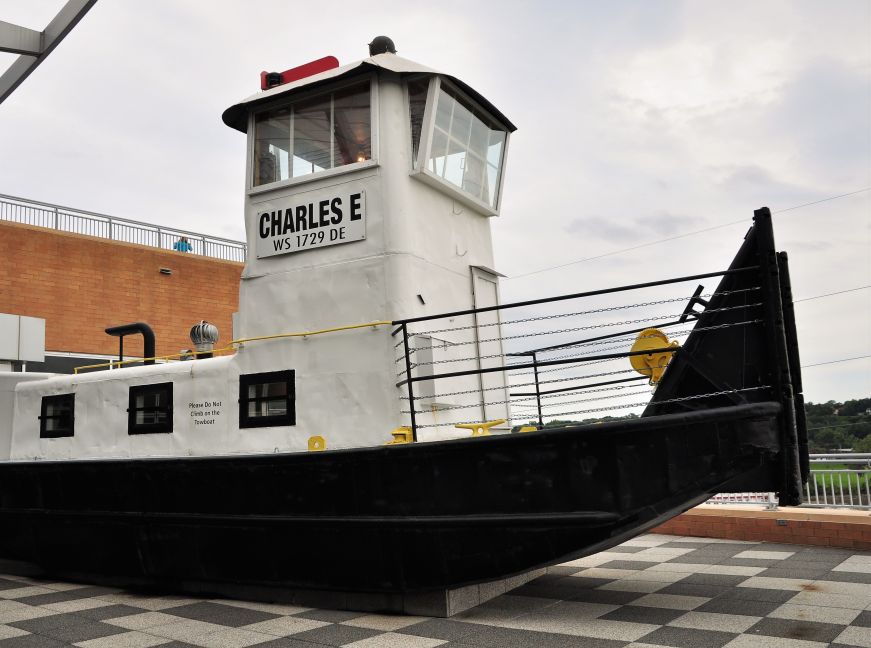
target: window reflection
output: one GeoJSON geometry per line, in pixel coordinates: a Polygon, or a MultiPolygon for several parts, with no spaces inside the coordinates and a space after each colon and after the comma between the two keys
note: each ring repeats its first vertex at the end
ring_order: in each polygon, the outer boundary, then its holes
{"type": "Polygon", "coordinates": [[[258,113],[255,117],[254,186],[285,180],[371,159],[371,111],[370,82],[366,81],[331,93],[324,94],[280,108],[258,113]]]}
{"type": "Polygon", "coordinates": [[[451,90],[442,86],[438,93],[430,153],[426,168],[432,173],[491,207],[496,209],[506,131],[486,115],[451,90]]]}

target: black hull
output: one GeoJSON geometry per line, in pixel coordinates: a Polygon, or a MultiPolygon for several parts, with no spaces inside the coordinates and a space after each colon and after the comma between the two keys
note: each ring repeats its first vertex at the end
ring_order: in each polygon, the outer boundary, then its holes
{"type": "Polygon", "coordinates": [[[0,465],[0,556],[39,564],[51,573],[180,589],[244,584],[256,587],[379,593],[412,593],[492,580],[602,550],[675,515],[719,491],[776,490],[781,463],[778,424],[780,404],[764,403],[519,435],[319,453],[232,457],[16,463],[0,465]]]}

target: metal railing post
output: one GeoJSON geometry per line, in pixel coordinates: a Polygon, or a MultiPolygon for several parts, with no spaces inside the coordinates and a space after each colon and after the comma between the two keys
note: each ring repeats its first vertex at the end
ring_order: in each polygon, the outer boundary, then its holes
{"type": "Polygon", "coordinates": [[[412,432],[412,440],[417,442],[417,434],[415,410],[415,405],[413,387],[413,382],[411,379],[411,364],[407,325],[406,323],[402,323],[401,326],[402,331],[405,360],[407,383],[407,390],[409,399],[410,411],[410,416],[412,432]]]}
{"type": "Polygon", "coordinates": [[[59,221],[58,210],[55,206],[53,210],[54,214],[54,229],[57,230],[59,229],[58,224],[59,226],[59,221]]]}
{"type": "Polygon", "coordinates": [[[532,352],[535,389],[539,428],[544,428],[541,403],[541,396],[539,378],[537,356],[536,352],[532,352]]]}

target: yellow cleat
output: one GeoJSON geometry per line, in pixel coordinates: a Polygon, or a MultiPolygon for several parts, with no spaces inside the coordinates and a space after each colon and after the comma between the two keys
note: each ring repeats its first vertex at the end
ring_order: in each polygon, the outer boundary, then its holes
{"type": "Polygon", "coordinates": [[[405,444],[413,442],[413,434],[410,426],[402,426],[394,429],[391,433],[394,438],[390,441],[386,442],[385,445],[401,444],[405,444]]]}
{"type": "Polygon", "coordinates": [[[455,424],[456,428],[472,430],[472,437],[483,436],[489,436],[490,432],[489,431],[491,427],[505,423],[507,419],[500,419],[493,421],[477,423],[455,424]]]}

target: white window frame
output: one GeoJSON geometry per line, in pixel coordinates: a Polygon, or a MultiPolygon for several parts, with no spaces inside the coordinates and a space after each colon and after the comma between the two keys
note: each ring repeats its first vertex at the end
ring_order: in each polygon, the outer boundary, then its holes
{"type": "MultiPolygon", "coordinates": [[[[370,124],[371,158],[362,162],[357,162],[300,176],[265,184],[254,186],[254,152],[256,135],[255,116],[263,112],[301,102],[314,97],[332,94],[343,89],[360,83],[365,80],[367,75],[363,75],[344,80],[342,83],[311,90],[307,92],[289,93],[293,97],[291,102],[289,95],[285,95],[248,112],[248,122],[246,187],[249,197],[283,188],[300,185],[330,177],[367,169],[379,166],[379,103],[378,80],[375,74],[370,74],[370,124]]],[[[291,118],[291,138],[293,133],[293,112],[291,118]]],[[[292,153],[289,157],[289,164],[292,173],[292,153]]]]}
{"type": "MultiPolygon", "coordinates": [[[[478,211],[490,216],[498,216],[501,208],[502,195],[510,136],[510,129],[476,101],[449,80],[435,74],[431,79],[424,113],[417,159],[413,160],[410,175],[448,194],[453,198],[478,211]],[[496,205],[492,206],[468,193],[432,172],[427,167],[432,145],[437,100],[442,84],[474,109],[486,115],[505,131],[505,141],[501,153],[499,177],[496,198],[496,205]]],[[[407,125],[409,152],[412,144],[411,137],[410,110],[408,89],[406,82],[404,91],[407,119],[407,125]]]]}

